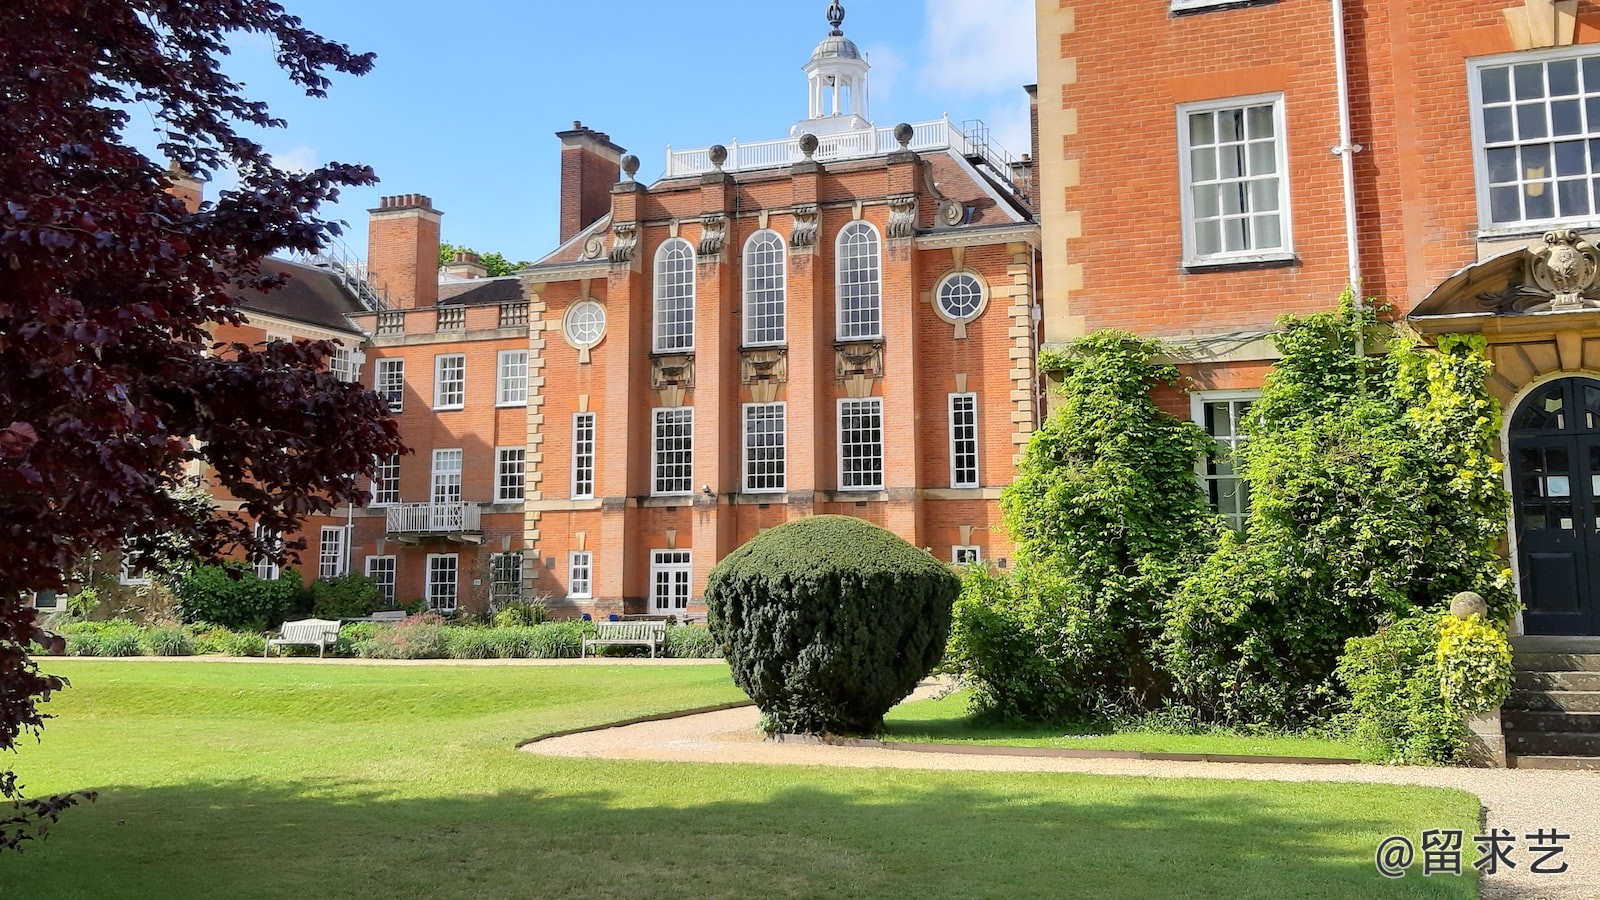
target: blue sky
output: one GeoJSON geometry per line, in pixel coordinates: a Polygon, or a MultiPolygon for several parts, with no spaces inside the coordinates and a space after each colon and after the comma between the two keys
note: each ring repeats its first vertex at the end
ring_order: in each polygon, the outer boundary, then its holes
{"type": "MultiPolygon", "coordinates": [[[[665,149],[778,138],[806,114],[806,83],[801,67],[828,30],[824,0],[553,2],[549,0],[280,0],[314,31],[377,55],[377,68],[363,79],[339,78],[325,101],[300,97],[274,68],[265,40],[240,38],[228,69],[290,126],[259,137],[282,165],[302,168],[332,160],[371,164],[383,182],[375,188],[348,191],[333,213],[351,224],[345,240],[358,255],[365,256],[367,212],[383,194],[427,193],[442,212],[445,241],[531,260],[555,247],[558,213],[559,142],[553,135],[579,119],[642,158],[641,178],[653,179],[665,169],[665,149]]],[[[1019,155],[1028,149],[1026,85],[1035,81],[1034,0],[844,0],[848,16],[843,29],[872,59],[871,114],[880,126],[905,121],[985,119],[999,144],[1019,155]]]]}

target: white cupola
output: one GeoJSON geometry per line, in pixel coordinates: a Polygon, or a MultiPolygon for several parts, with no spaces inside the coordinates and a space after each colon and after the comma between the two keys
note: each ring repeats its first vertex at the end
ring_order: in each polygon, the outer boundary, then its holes
{"type": "Polygon", "coordinates": [[[820,135],[856,130],[864,130],[872,127],[868,112],[868,74],[870,66],[855,43],[843,35],[841,27],[846,13],[839,0],[833,0],[827,11],[828,20],[832,27],[830,34],[817,46],[805,69],[809,85],[809,118],[795,125],[792,134],[810,133],[820,135]]]}

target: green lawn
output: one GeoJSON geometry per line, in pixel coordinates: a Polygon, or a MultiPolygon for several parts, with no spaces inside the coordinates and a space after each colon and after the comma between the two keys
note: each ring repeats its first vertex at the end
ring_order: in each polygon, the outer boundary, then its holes
{"type": "Polygon", "coordinates": [[[28,746],[14,762],[34,792],[98,788],[99,803],[71,811],[49,838],[22,855],[0,856],[0,896],[21,898],[444,897],[986,897],[1475,898],[1471,879],[1383,879],[1373,871],[1372,854],[1382,837],[1436,827],[1475,828],[1479,803],[1465,793],[1392,787],[558,760],[516,752],[515,742],[552,730],[738,698],[724,667],[380,667],[51,660],[48,668],[70,676],[74,686],[49,704],[56,715],[41,746],[28,746]]]}
{"type": "Polygon", "coordinates": [[[886,740],[900,742],[925,742],[1196,754],[1263,755],[1352,759],[1363,758],[1363,749],[1356,743],[1312,736],[1255,735],[1230,733],[1176,734],[1141,731],[1110,733],[1087,725],[1063,726],[993,724],[974,721],[968,712],[969,691],[958,691],[941,698],[904,704],[886,716],[886,740]]]}

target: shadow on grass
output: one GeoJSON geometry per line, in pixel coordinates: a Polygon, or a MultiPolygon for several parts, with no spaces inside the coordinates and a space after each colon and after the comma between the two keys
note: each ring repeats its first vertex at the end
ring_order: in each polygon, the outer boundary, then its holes
{"type": "MultiPolygon", "coordinates": [[[[560,761],[528,766],[526,780],[546,787],[463,797],[398,797],[363,784],[196,783],[156,788],[103,786],[99,803],[72,816],[24,856],[0,859],[0,897],[86,897],[914,897],[1255,898],[1476,897],[1471,878],[1383,879],[1373,870],[1372,853],[1382,836],[1429,827],[1468,827],[1475,804],[1460,795],[1393,787],[1276,785],[1052,776],[995,777],[975,788],[970,775],[560,761]],[[1329,791],[1326,803],[1309,796],[1312,787],[1329,791]]],[[[427,762],[418,759],[417,779],[427,785],[427,762]]]]}

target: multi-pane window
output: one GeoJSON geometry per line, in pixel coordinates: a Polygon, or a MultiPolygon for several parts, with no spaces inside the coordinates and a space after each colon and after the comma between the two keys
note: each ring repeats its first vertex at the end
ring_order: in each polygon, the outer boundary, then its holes
{"type": "Polygon", "coordinates": [[[320,529],[320,544],[318,577],[325,579],[342,576],[346,571],[345,547],[346,529],[342,527],[331,527],[325,526],[320,529]]]}
{"type": "Polygon", "coordinates": [[[693,433],[693,407],[654,409],[653,432],[653,476],[652,493],[657,496],[688,495],[692,493],[693,433]]]}
{"type": "Polygon", "coordinates": [[[695,249],[687,240],[672,238],[663,243],[656,255],[655,266],[653,344],[654,352],[682,352],[694,350],[695,280],[695,249]]]}
{"type": "Polygon", "coordinates": [[[946,319],[956,322],[964,322],[975,318],[985,305],[984,285],[975,274],[968,272],[956,272],[942,279],[936,290],[936,301],[940,312],[946,319]]]}
{"type": "Polygon", "coordinates": [[[836,264],[837,279],[836,296],[839,338],[843,340],[876,338],[882,335],[880,240],[876,228],[868,222],[858,220],[850,223],[841,232],[837,241],[836,264]]]}
{"type": "Polygon", "coordinates": [[[463,354],[444,354],[435,357],[435,375],[434,408],[442,410],[462,409],[464,405],[465,359],[463,354]]]}
{"type": "Polygon", "coordinates": [[[131,557],[125,552],[121,558],[118,581],[121,586],[142,586],[150,584],[151,579],[149,573],[142,569],[137,569],[131,566],[131,557]]]}
{"type": "Polygon", "coordinates": [[[329,361],[329,369],[339,380],[352,383],[360,380],[360,363],[363,356],[355,350],[341,345],[336,347],[329,361]]]}
{"type": "Polygon", "coordinates": [[[396,414],[402,412],[404,397],[404,359],[381,359],[376,362],[375,373],[375,391],[386,403],[390,412],[396,414]]]}
{"type": "Polygon", "coordinates": [[[490,558],[490,601],[493,607],[497,609],[521,599],[523,557],[520,552],[494,553],[490,558]]]}
{"type": "Polygon", "coordinates": [[[1200,463],[1201,478],[1210,503],[1229,526],[1238,531],[1245,530],[1249,512],[1249,488],[1236,470],[1236,453],[1245,441],[1242,423],[1257,393],[1197,394],[1194,398],[1194,415],[1215,443],[1200,463]]]}
{"type": "Polygon", "coordinates": [[[845,491],[862,490],[882,490],[884,483],[882,398],[839,400],[840,489],[845,491]]]}
{"type": "Polygon", "coordinates": [[[746,244],[744,255],[744,300],[743,304],[744,342],[749,346],[783,344],[786,339],[786,247],[784,239],[773,231],[763,230],[753,235],[746,244]]]}
{"type": "Polygon", "coordinates": [[[400,468],[399,453],[378,457],[372,484],[372,496],[371,505],[375,507],[395,505],[400,502],[399,482],[400,468]]]}
{"type": "Polygon", "coordinates": [[[524,498],[526,452],[524,447],[496,448],[496,482],[495,502],[500,503],[522,502],[524,498]]]}
{"type": "Polygon", "coordinates": [[[981,562],[981,548],[974,545],[959,545],[952,548],[952,561],[955,565],[964,566],[981,562]]]}
{"type": "Polygon", "coordinates": [[[516,350],[514,351],[501,351],[498,355],[497,406],[525,406],[527,402],[528,380],[528,350],[516,350]]]}
{"type": "Polygon", "coordinates": [[[977,412],[977,397],[975,393],[954,393],[949,396],[949,421],[952,488],[974,488],[979,486],[977,412]]]}
{"type": "Polygon", "coordinates": [[[35,609],[44,610],[57,610],[61,604],[61,598],[55,590],[38,590],[33,593],[33,605],[35,609]]]}
{"type": "Polygon", "coordinates": [[[396,556],[367,556],[365,563],[365,574],[375,585],[384,601],[384,607],[396,607],[396,589],[397,575],[396,556]]]}
{"type": "Polygon", "coordinates": [[[1242,261],[1264,257],[1282,257],[1291,251],[1281,95],[1180,106],[1179,127],[1183,189],[1185,257],[1191,263],[1242,261]]]}
{"type": "Polygon", "coordinates": [[[681,550],[657,550],[652,553],[650,576],[651,580],[651,612],[658,615],[678,614],[687,608],[691,593],[692,563],[691,551],[681,550]]]}
{"type": "Polygon", "coordinates": [[[436,506],[459,504],[462,499],[463,450],[458,449],[440,449],[434,451],[432,459],[430,502],[436,506]]]}
{"type": "Polygon", "coordinates": [[[592,580],[593,572],[591,551],[573,551],[569,556],[568,597],[573,598],[592,598],[593,587],[592,580]]]}
{"type": "Polygon", "coordinates": [[[783,491],[786,486],[786,408],[784,403],[744,404],[744,491],[754,493],[783,491]]]}
{"type": "Polygon", "coordinates": [[[1600,58],[1591,47],[1585,55],[1576,56],[1568,49],[1555,58],[1529,59],[1523,54],[1514,62],[1477,63],[1470,77],[1475,106],[1474,130],[1477,155],[1480,220],[1485,227],[1521,225],[1567,219],[1588,219],[1600,214],[1600,58]]]}
{"type": "Polygon", "coordinates": [[[252,561],[253,570],[257,578],[266,581],[276,581],[280,575],[280,568],[275,558],[282,537],[258,524],[256,524],[254,532],[256,540],[264,545],[262,552],[257,554],[252,561]]]}
{"type": "Polygon", "coordinates": [[[429,554],[426,559],[427,565],[427,593],[426,598],[429,609],[445,612],[453,611],[457,608],[458,590],[459,558],[457,554],[429,554]]]}
{"type": "Polygon", "coordinates": [[[593,499],[595,492],[596,416],[595,412],[582,412],[574,415],[573,424],[572,457],[573,462],[572,499],[593,499]]]}

